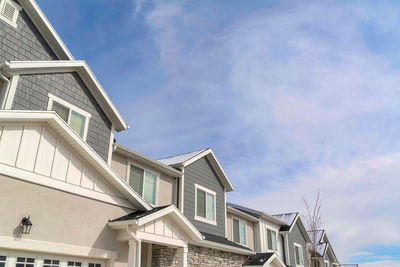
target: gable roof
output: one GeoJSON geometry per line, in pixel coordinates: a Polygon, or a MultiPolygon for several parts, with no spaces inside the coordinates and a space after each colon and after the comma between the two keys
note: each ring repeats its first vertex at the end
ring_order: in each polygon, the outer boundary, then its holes
{"type": "Polygon", "coordinates": [[[218,243],[234,247],[242,249],[251,251],[252,250],[247,247],[243,246],[239,244],[229,240],[226,238],[222,236],[210,234],[209,233],[201,232],[202,234],[205,238],[204,240],[218,243]]]}
{"type": "Polygon", "coordinates": [[[235,209],[245,213],[256,218],[263,218],[273,222],[284,227],[286,223],[266,213],[256,210],[242,206],[228,202],[227,201],[227,206],[235,209]]]}
{"type": "Polygon", "coordinates": [[[291,232],[297,223],[299,227],[302,234],[306,241],[307,242],[311,242],[310,236],[309,236],[307,231],[302,221],[298,212],[294,212],[296,213],[290,213],[271,215],[274,217],[278,218],[283,221],[288,225],[281,227],[280,232],[291,232]]]}
{"type": "MultiPolygon", "coordinates": [[[[313,239],[315,234],[315,239],[317,243],[316,250],[316,251],[320,256],[325,257],[326,253],[329,251],[332,255],[336,263],[338,263],[338,260],[336,255],[333,250],[332,246],[331,246],[325,230],[317,230],[313,231],[308,231],[309,236],[313,239]]],[[[310,243],[309,247],[311,250],[312,246],[310,243]]]]}
{"type": "Polygon", "coordinates": [[[267,253],[258,253],[249,257],[249,259],[243,263],[243,267],[252,266],[274,266],[284,267],[288,266],[284,264],[280,258],[281,257],[278,257],[276,253],[272,253],[271,252],[267,253]]]}
{"type": "Polygon", "coordinates": [[[141,197],[120,177],[116,173],[80,136],[63,120],[53,111],[20,111],[0,110],[0,121],[5,122],[40,122],[45,123],[64,139],[62,140],[75,149],[86,163],[91,165],[98,173],[126,198],[131,203],[140,210],[148,210],[152,209],[151,205],[141,197]]]}
{"type": "Polygon", "coordinates": [[[218,161],[216,157],[211,148],[206,148],[208,149],[204,149],[191,152],[174,156],[158,159],[158,161],[164,164],[177,168],[183,168],[191,164],[201,158],[206,157],[209,161],[214,170],[225,188],[227,192],[233,191],[234,188],[222,167],[218,161]]]}
{"type": "Polygon", "coordinates": [[[34,0],[19,0],[19,2],[33,23],[42,35],[59,59],[64,60],[72,60],[74,59],[72,55],[50,23],[40,8],[34,0]]]}
{"type": "Polygon", "coordinates": [[[11,75],[16,74],[30,74],[49,73],[72,72],[77,72],[105,113],[110,120],[117,131],[127,130],[129,127],[101,85],[85,61],[81,60],[64,61],[60,60],[55,61],[11,61],[5,62],[0,65],[0,69],[1,69],[11,75]]]}
{"type": "Polygon", "coordinates": [[[130,225],[142,226],[148,223],[164,216],[169,215],[177,222],[179,226],[183,228],[188,235],[195,241],[199,242],[203,240],[203,236],[192,224],[174,205],[168,205],[170,206],[165,206],[154,208],[148,211],[142,211],[134,212],[130,214],[112,220],[108,223],[110,227],[116,229],[130,225]]]}

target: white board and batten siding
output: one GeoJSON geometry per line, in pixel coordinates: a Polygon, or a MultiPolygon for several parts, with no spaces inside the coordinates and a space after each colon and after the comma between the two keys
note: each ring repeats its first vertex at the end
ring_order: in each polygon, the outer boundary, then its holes
{"type": "Polygon", "coordinates": [[[119,197],[115,189],[96,173],[94,169],[86,163],[72,147],[67,145],[57,134],[44,124],[36,124],[26,123],[22,125],[8,123],[4,124],[0,124],[0,164],[7,165],[53,179],[112,196],[119,197]]]}

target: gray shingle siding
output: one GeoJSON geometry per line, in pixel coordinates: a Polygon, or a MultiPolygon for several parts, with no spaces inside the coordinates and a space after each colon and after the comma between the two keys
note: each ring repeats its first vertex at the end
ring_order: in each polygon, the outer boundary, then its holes
{"type": "Polygon", "coordinates": [[[45,74],[21,75],[17,87],[16,92],[12,106],[12,110],[47,110],[48,102],[48,92],[92,114],[89,122],[87,138],[86,142],[106,161],[108,157],[110,137],[111,133],[111,123],[86,86],[77,73],[61,73],[45,74]]]}
{"type": "Polygon", "coordinates": [[[13,60],[17,61],[34,60],[57,60],[57,57],[33,23],[25,11],[21,9],[17,21],[17,28],[13,27],[2,20],[0,20],[0,62],[13,60]]]}
{"type": "Polygon", "coordinates": [[[292,230],[289,235],[289,250],[290,262],[289,266],[296,267],[295,256],[294,247],[294,243],[299,244],[303,246],[304,266],[308,266],[307,245],[305,237],[303,235],[297,222],[296,223],[295,225],[294,225],[292,230]]]}
{"type": "Polygon", "coordinates": [[[193,224],[199,231],[221,236],[225,236],[225,199],[224,188],[218,177],[214,171],[207,158],[204,157],[184,168],[184,214],[193,224]],[[195,183],[216,192],[216,216],[217,226],[195,220],[194,218],[195,212],[195,183]]]}

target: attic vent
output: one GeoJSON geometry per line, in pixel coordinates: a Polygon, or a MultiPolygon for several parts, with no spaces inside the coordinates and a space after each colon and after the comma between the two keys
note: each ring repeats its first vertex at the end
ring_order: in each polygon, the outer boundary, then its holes
{"type": "Polygon", "coordinates": [[[9,24],[14,27],[17,27],[17,24],[16,24],[18,16],[18,13],[21,8],[16,2],[9,0],[0,0],[0,8],[1,12],[0,15],[0,19],[1,19],[9,24]]]}
{"type": "Polygon", "coordinates": [[[11,21],[13,21],[14,15],[16,12],[16,7],[15,7],[8,2],[7,1],[4,5],[3,9],[1,14],[5,17],[11,21]]]}

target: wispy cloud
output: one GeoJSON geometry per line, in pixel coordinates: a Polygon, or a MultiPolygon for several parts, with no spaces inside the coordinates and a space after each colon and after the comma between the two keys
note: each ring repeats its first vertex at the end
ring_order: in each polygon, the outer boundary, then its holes
{"type": "MultiPolygon", "coordinates": [[[[349,259],[369,245],[400,245],[400,235],[398,228],[400,217],[394,210],[400,203],[396,189],[400,186],[399,173],[400,99],[400,71],[393,65],[392,56],[376,51],[364,27],[372,21],[383,28],[394,21],[396,16],[390,16],[392,22],[387,22],[384,17],[375,15],[373,6],[350,5],[345,2],[298,2],[290,1],[278,6],[255,11],[250,14],[236,14],[221,27],[212,27],[219,19],[209,18],[210,14],[173,2],[155,2],[154,10],[146,16],[146,23],[159,49],[160,64],[166,74],[166,83],[158,89],[132,101],[125,101],[121,109],[133,122],[132,131],[120,134],[120,138],[138,150],[154,156],[162,156],[212,146],[236,187],[237,191],[230,195],[231,200],[244,203],[271,212],[302,210],[302,198],[313,196],[319,188],[323,197],[323,209],[328,235],[338,255],[343,259],[349,259]]],[[[389,9],[389,3],[384,3],[383,10],[389,9]]]]}

